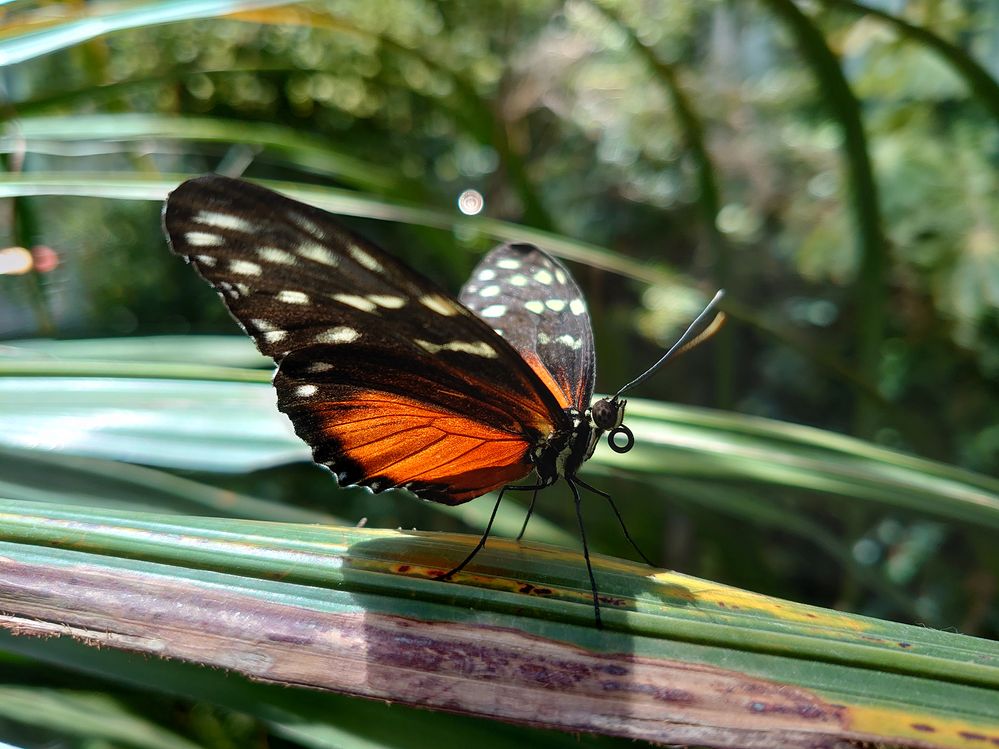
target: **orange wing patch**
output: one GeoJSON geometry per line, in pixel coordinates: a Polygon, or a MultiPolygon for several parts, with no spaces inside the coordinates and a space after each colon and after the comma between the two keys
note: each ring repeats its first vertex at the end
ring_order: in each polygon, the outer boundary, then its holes
{"type": "MultiPolygon", "coordinates": [[[[382,392],[354,392],[348,401],[313,404],[319,428],[340,456],[357,468],[367,484],[381,488],[410,485],[421,496],[450,504],[459,504],[526,476],[533,468],[527,456],[529,444],[524,437],[495,429],[469,418],[430,408],[423,404],[382,392]]],[[[326,460],[337,472],[341,467],[335,457],[326,460]]]]}
{"type": "Polygon", "coordinates": [[[518,351],[522,357],[555,398],[563,409],[569,408],[575,402],[576,398],[572,384],[563,378],[563,382],[557,383],[550,372],[534,351],[518,351]]]}

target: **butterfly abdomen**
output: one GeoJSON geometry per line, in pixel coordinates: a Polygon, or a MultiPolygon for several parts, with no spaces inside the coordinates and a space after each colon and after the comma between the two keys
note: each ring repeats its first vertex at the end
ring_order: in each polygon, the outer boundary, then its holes
{"type": "Polygon", "coordinates": [[[559,478],[573,477],[582,465],[592,454],[601,431],[592,424],[589,409],[582,413],[574,408],[567,408],[564,412],[571,425],[568,429],[557,431],[545,439],[537,441],[530,455],[542,484],[549,485],[555,483],[559,478]]]}

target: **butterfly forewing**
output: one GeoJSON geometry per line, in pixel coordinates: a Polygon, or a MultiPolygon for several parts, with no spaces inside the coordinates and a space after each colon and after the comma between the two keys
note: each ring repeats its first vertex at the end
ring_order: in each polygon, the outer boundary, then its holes
{"type": "Polygon", "coordinates": [[[459,295],[461,302],[474,311],[514,348],[559,398],[562,408],[574,407],[582,411],[589,406],[594,384],[595,360],[591,323],[581,291],[565,267],[557,260],[533,245],[518,243],[501,245],[488,253],[475,269],[459,295]]]}
{"type": "Polygon", "coordinates": [[[289,415],[299,435],[312,446],[317,461],[329,466],[345,484],[363,483],[377,490],[405,484],[424,497],[449,502],[465,501],[525,475],[532,469],[526,454],[532,444],[565,424],[559,401],[521,357],[470,310],[388,254],[342,227],[330,214],[246,182],[213,175],[185,182],[169,197],[163,218],[174,251],[188,259],[215,289],[261,351],[280,364],[275,380],[281,410],[289,415]]]}

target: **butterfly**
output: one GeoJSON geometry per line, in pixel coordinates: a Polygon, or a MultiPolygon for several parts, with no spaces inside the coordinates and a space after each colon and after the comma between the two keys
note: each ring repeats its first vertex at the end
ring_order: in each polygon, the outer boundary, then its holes
{"type": "Polygon", "coordinates": [[[312,450],[315,461],[331,470],[341,486],[362,485],[376,492],[401,487],[426,500],[455,506],[497,489],[501,490],[481,540],[465,560],[441,577],[449,578],[467,565],[486,542],[505,490],[540,490],[564,478],[573,495],[591,587],[597,627],[601,624],[598,592],[583,528],[579,487],[611,499],[576,475],[606,432],[610,448],[623,453],[632,448],[635,438],[623,423],[626,403],[621,394],[641,382],[670,358],[704,340],[720,326],[719,294],[671,349],[652,368],[614,394],[591,403],[595,377],[594,343],[590,320],[580,288],[562,263],[532,244],[508,242],[484,256],[456,298],[378,247],[344,227],[333,215],[254,184],[214,174],[185,181],[169,195],[162,216],[172,252],[185,258],[219,294],[230,312],[263,354],[275,359],[278,406],[312,450]],[[513,484],[533,473],[534,483],[513,484]]]}

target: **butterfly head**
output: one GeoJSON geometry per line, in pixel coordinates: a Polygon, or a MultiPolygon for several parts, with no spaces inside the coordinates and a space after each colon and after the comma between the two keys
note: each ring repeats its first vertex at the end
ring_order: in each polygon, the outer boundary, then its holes
{"type": "Polygon", "coordinates": [[[616,396],[603,398],[595,402],[591,408],[591,418],[594,426],[600,433],[609,432],[607,441],[612,450],[619,453],[627,453],[634,445],[634,437],[631,431],[623,423],[627,401],[616,396]],[[625,442],[620,445],[616,439],[622,434],[625,438],[625,442]]]}

